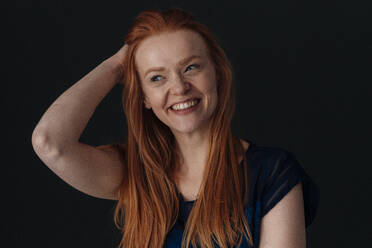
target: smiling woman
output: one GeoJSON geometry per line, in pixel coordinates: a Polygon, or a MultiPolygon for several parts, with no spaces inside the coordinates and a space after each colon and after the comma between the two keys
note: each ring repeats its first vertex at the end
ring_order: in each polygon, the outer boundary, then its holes
{"type": "Polygon", "coordinates": [[[103,62],[60,96],[43,116],[34,131],[32,141],[36,153],[48,167],[66,182],[82,192],[100,198],[117,200],[115,212],[115,223],[123,234],[119,247],[238,247],[242,248],[255,247],[305,247],[305,228],[311,224],[315,217],[319,198],[319,190],[292,153],[281,148],[257,146],[251,141],[237,137],[230,131],[235,104],[231,65],[226,55],[206,26],[196,21],[190,13],[180,9],[174,8],[165,11],[151,10],[142,12],[138,15],[125,38],[125,45],[115,54],[103,62]],[[80,135],[98,104],[117,82],[123,84],[122,102],[128,124],[128,138],[126,144],[112,144],[93,147],[79,142],[80,135]]]}
{"type": "MultiPolygon", "coordinates": [[[[190,140],[194,137],[203,137],[198,139],[207,140],[207,137],[209,128],[208,123],[217,104],[217,87],[214,64],[209,55],[207,47],[203,39],[197,32],[186,30],[179,30],[171,32],[165,32],[158,35],[151,36],[144,40],[137,48],[135,59],[140,78],[141,84],[145,99],[145,104],[146,108],[151,109],[158,119],[171,129],[172,133],[176,136],[176,140],[190,140]],[[161,74],[154,73],[154,69],[146,69],[152,68],[157,65],[161,65],[161,74]],[[160,78],[156,82],[152,81],[154,76],[160,78]],[[187,106],[191,108],[180,111],[179,109],[187,106]],[[198,62],[197,66],[193,65],[198,62]]],[[[155,72],[159,72],[158,68],[155,72]]]]}

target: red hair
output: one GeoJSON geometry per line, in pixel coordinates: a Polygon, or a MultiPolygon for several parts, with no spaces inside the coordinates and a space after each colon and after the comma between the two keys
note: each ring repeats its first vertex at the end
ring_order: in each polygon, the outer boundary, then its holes
{"type": "Polygon", "coordinates": [[[173,8],[164,11],[154,10],[143,11],[136,17],[125,38],[125,42],[129,45],[124,63],[125,78],[122,98],[122,102],[128,124],[128,138],[124,154],[125,158],[125,172],[118,194],[118,201],[115,211],[115,225],[122,230],[123,235],[119,247],[163,247],[167,235],[177,220],[179,205],[177,182],[174,178],[175,167],[180,163],[180,153],[175,144],[175,139],[168,126],[161,122],[152,111],[144,107],[144,97],[135,63],[135,53],[140,43],[145,39],[153,35],[181,30],[190,30],[200,34],[207,46],[209,55],[214,64],[216,70],[218,102],[210,121],[209,154],[199,193],[186,224],[181,247],[189,247],[190,242],[194,247],[198,246],[212,248],[214,242],[223,247],[229,247],[242,243],[243,234],[253,247],[251,232],[245,216],[244,209],[248,200],[248,176],[247,163],[242,145],[239,138],[234,136],[231,131],[231,122],[235,107],[235,96],[233,90],[232,67],[222,48],[218,44],[207,27],[196,21],[190,13],[178,8],[173,8]],[[243,173],[239,167],[238,157],[243,157],[244,164],[243,173]]]}

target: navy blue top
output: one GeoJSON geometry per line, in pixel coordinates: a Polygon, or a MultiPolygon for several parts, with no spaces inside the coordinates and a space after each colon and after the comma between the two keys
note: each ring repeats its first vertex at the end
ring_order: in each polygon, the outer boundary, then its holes
{"type": "MultiPolygon", "coordinates": [[[[271,209],[296,185],[302,181],[305,216],[305,224],[307,228],[313,221],[316,216],[319,202],[320,191],[318,187],[295,158],[294,154],[284,149],[276,147],[269,147],[259,146],[247,140],[250,144],[245,154],[247,159],[247,165],[250,166],[249,175],[250,176],[249,199],[247,204],[244,209],[245,213],[252,235],[255,247],[258,247],[259,241],[261,220],[266,213],[271,209]]],[[[185,224],[195,201],[185,201],[179,192],[180,200],[180,208],[179,217],[176,223],[167,235],[166,242],[164,247],[171,248],[181,247],[182,236],[185,224]]],[[[245,237],[239,248],[251,248],[245,237]]],[[[244,165],[242,161],[240,165],[244,165]]]]}

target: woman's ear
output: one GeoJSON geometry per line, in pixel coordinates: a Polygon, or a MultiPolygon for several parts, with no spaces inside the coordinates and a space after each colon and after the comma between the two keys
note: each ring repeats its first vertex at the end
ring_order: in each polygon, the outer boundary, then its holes
{"type": "Polygon", "coordinates": [[[147,96],[145,95],[143,91],[140,93],[142,93],[141,96],[141,101],[142,99],[145,107],[145,108],[150,109],[151,109],[151,105],[148,100],[147,96]]]}
{"type": "Polygon", "coordinates": [[[150,105],[146,98],[145,97],[144,102],[144,104],[147,109],[151,109],[151,103],[150,105]]]}

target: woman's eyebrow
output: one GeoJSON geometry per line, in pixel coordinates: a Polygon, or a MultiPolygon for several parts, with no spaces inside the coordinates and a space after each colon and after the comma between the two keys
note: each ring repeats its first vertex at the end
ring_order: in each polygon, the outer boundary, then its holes
{"type": "MultiPolygon", "coordinates": [[[[181,60],[182,61],[178,62],[178,65],[183,65],[187,63],[191,60],[195,58],[202,58],[201,56],[197,55],[193,55],[191,56],[190,56],[181,60]]],[[[166,69],[163,67],[153,67],[155,68],[151,68],[145,72],[145,76],[149,73],[155,71],[163,71],[166,69]]]]}

